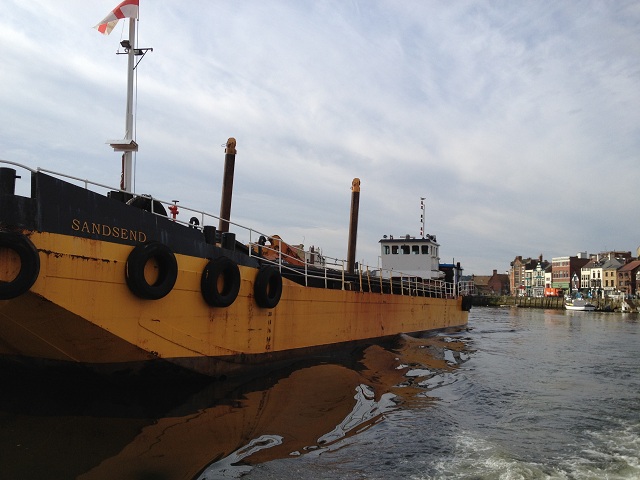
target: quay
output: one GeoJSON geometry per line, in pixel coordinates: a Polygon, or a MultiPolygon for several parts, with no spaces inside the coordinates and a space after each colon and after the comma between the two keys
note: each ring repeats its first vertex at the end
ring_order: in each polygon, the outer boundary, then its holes
{"type": "MultiPolygon", "coordinates": [[[[493,307],[506,306],[528,308],[557,309],[564,309],[564,301],[563,297],[543,297],[507,296],[474,295],[472,305],[475,306],[495,306],[493,307]]],[[[621,300],[606,298],[604,299],[589,299],[589,302],[596,306],[596,311],[621,312],[621,300]]],[[[638,312],[638,300],[626,300],[631,312],[638,312]]]]}

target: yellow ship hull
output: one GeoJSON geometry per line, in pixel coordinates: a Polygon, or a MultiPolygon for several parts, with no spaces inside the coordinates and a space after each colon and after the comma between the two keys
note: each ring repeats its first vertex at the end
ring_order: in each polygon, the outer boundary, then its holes
{"type": "MultiPolygon", "coordinates": [[[[59,234],[34,232],[27,235],[37,248],[40,261],[39,275],[29,292],[14,299],[0,301],[0,354],[6,355],[115,366],[124,366],[156,359],[164,359],[209,375],[226,375],[248,368],[288,360],[350,344],[406,333],[465,327],[468,313],[461,308],[462,298],[434,298],[394,294],[305,287],[284,278],[280,302],[273,308],[262,308],[257,305],[253,293],[258,269],[239,265],[241,280],[237,298],[229,307],[210,307],[201,294],[201,275],[208,259],[177,254],[178,274],[174,287],[165,297],[155,300],[144,300],[133,294],[125,281],[125,265],[133,247],[129,245],[59,234]]],[[[19,258],[4,251],[1,257],[1,272],[8,276],[20,268],[19,258]]]]}

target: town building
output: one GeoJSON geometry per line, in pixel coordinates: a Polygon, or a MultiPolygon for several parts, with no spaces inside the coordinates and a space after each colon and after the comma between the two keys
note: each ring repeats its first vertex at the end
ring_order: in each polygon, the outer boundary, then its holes
{"type": "Polygon", "coordinates": [[[539,298],[544,296],[545,282],[545,272],[549,262],[543,260],[541,255],[538,260],[533,260],[527,265],[527,269],[525,271],[525,295],[529,297],[534,297],[539,298]]]}
{"type": "Polygon", "coordinates": [[[602,286],[604,295],[608,296],[618,291],[619,290],[617,273],[620,268],[625,265],[624,259],[617,258],[606,259],[603,263],[601,268],[602,270],[602,286]]]}
{"type": "Polygon", "coordinates": [[[472,275],[470,279],[475,286],[476,294],[481,295],[509,295],[510,289],[510,276],[507,274],[498,274],[494,268],[492,276],[472,275]]]}
{"type": "Polygon", "coordinates": [[[537,268],[539,263],[543,263],[543,257],[541,254],[537,259],[529,258],[523,259],[523,256],[518,256],[510,263],[509,278],[509,283],[511,295],[518,296],[531,296],[538,282],[543,282],[542,289],[544,289],[544,273],[545,265],[540,266],[541,272],[536,273],[534,278],[534,272],[537,268]]]}
{"type": "Polygon", "coordinates": [[[640,264],[640,260],[634,260],[624,265],[617,270],[618,289],[627,295],[634,295],[639,294],[638,288],[640,285],[640,264]]]}
{"type": "Polygon", "coordinates": [[[584,288],[592,288],[592,269],[596,268],[599,262],[596,257],[592,257],[586,264],[581,267],[580,281],[580,285],[584,288]]]}
{"type": "Polygon", "coordinates": [[[524,295],[525,285],[525,274],[526,264],[531,261],[531,257],[524,260],[522,256],[516,256],[514,260],[510,264],[509,276],[510,280],[510,291],[512,295],[517,296],[524,295]]]}
{"type": "Polygon", "coordinates": [[[581,274],[581,268],[590,261],[585,252],[581,252],[576,256],[572,256],[556,257],[552,258],[552,288],[560,288],[568,292],[579,290],[581,286],[580,278],[581,274]]]}

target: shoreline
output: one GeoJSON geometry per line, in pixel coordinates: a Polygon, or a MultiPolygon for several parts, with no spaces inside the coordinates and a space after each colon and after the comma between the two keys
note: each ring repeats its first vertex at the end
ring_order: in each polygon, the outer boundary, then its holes
{"type": "MultiPolygon", "coordinates": [[[[537,298],[531,297],[501,296],[475,295],[471,298],[473,307],[490,306],[498,307],[505,306],[528,308],[557,309],[564,309],[564,297],[541,297],[537,298]]],[[[596,306],[596,311],[607,312],[622,313],[621,308],[622,300],[607,299],[589,299],[589,302],[596,306]]],[[[629,312],[638,312],[638,303],[632,299],[626,301],[630,308],[629,312]]]]}

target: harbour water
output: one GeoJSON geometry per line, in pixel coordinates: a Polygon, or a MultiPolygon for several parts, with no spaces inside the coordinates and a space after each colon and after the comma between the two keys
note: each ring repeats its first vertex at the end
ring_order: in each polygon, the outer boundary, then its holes
{"type": "Polygon", "coordinates": [[[1,373],[3,385],[0,401],[0,479],[216,479],[221,478],[280,479],[640,479],[640,320],[637,314],[577,312],[515,308],[473,308],[468,330],[416,339],[406,336],[389,345],[372,345],[340,358],[298,365],[289,370],[244,383],[170,381],[158,376],[132,384],[123,379],[99,378],[76,372],[39,374],[26,370],[1,373]]]}

